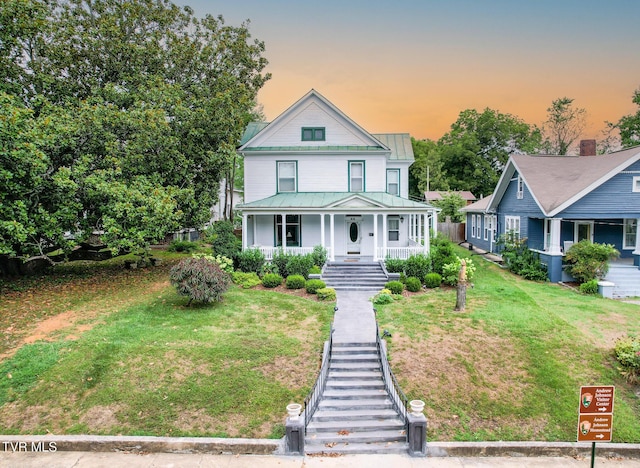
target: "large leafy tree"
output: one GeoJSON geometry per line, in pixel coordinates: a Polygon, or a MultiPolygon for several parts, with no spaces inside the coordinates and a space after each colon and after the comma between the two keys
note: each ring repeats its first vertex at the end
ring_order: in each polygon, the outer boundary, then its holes
{"type": "Polygon", "coordinates": [[[621,142],[624,148],[639,145],[640,143],[640,88],[633,93],[632,102],[638,106],[638,109],[635,114],[624,116],[615,124],[609,124],[610,127],[619,129],[621,142]]]}
{"type": "Polygon", "coordinates": [[[448,185],[444,177],[440,152],[437,143],[431,140],[418,140],[411,138],[415,162],[410,166],[409,179],[410,195],[420,199],[424,199],[424,192],[428,190],[448,190],[448,185]]]}
{"type": "Polygon", "coordinates": [[[477,196],[491,193],[495,186],[510,154],[535,152],[540,147],[541,137],[539,129],[526,123],[517,117],[487,108],[481,112],[471,109],[461,112],[456,122],[452,123],[451,130],[438,141],[438,145],[446,179],[451,190],[469,190],[477,196]]]}
{"type": "MultiPolygon", "coordinates": [[[[38,149],[44,156],[44,174],[67,173],[71,189],[60,193],[73,215],[74,223],[50,223],[53,231],[75,230],[81,237],[97,231],[114,251],[139,249],[180,225],[199,226],[209,218],[209,207],[217,201],[218,185],[232,167],[235,146],[255,106],[257,92],[270,76],[262,72],[266,64],[263,42],[251,39],[247,23],[234,27],[226,25],[222,17],[195,18],[190,8],[181,9],[166,0],[7,0],[0,11],[3,20],[19,13],[19,18],[11,24],[15,33],[0,28],[0,57],[5,90],[22,100],[31,111],[24,118],[37,129],[40,119],[47,119],[57,127],[56,139],[44,141],[38,149]]],[[[19,237],[13,237],[11,254],[22,255],[31,253],[19,237]]],[[[45,238],[42,230],[32,229],[34,238],[45,238]]]]}
{"type": "Polygon", "coordinates": [[[577,108],[573,106],[574,99],[566,97],[555,99],[549,108],[547,108],[547,119],[543,125],[544,140],[543,145],[543,150],[549,154],[556,155],[566,155],[569,151],[573,143],[580,137],[586,125],[587,111],[583,108],[577,108]]]}

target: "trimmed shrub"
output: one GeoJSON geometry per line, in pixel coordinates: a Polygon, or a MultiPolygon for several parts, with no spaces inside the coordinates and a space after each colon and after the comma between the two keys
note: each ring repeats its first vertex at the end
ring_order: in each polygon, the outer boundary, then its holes
{"type": "Polygon", "coordinates": [[[405,264],[406,261],[402,259],[387,258],[385,261],[385,267],[388,273],[400,273],[404,272],[405,264]]]}
{"type": "Polygon", "coordinates": [[[385,284],[385,289],[386,289],[390,290],[392,294],[402,294],[402,293],[404,289],[404,285],[402,282],[398,281],[390,281],[385,284]]]}
{"type": "Polygon", "coordinates": [[[261,280],[255,272],[245,272],[237,271],[232,274],[233,283],[236,284],[244,289],[249,289],[261,284],[261,280]]]}
{"type": "Polygon", "coordinates": [[[327,260],[327,250],[320,245],[316,245],[313,249],[312,255],[313,264],[321,268],[323,267],[327,260]]]}
{"type": "Polygon", "coordinates": [[[381,292],[374,296],[373,301],[372,299],[373,304],[378,305],[390,304],[390,303],[394,302],[394,300],[391,294],[383,292],[381,292]]]}
{"type": "Polygon", "coordinates": [[[608,270],[608,261],[619,256],[619,251],[611,244],[605,244],[593,243],[587,240],[583,240],[573,245],[567,252],[565,258],[568,273],[575,278],[578,282],[583,283],[593,279],[604,277],[608,270]]]}
{"type": "Polygon", "coordinates": [[[262,283],[265,287],[270,288],[274,288],[281,285],[283,281],[283,277],[281,275],[273,273],[269,273],[264,275],[262,279],[262,283]]]}
{"type": "Polygon", "coordinates": [[[411,292],[418,292],[421,290],[422,284],[419,278],[415,277],[408,277],[405,284],[407,290],[411,292]]]}
{"type": "Polygon", "coordinates": [[[300,275],[307,279],[308,279],[309,272],[314,265],[314,260],[312,254],[308,254],[306,255],[294,255],[289,258],[286,265],[287,276],[292,275],[300,275]]]}
{"type": "Polygon", "coordinates": [[[265,261],[265,257],[263,253],[258,249],[248,249],[237,253],[236,258],[237,269],[244,272],[253,272],[257,273],[261,271],[264,265],[265,261]]]}
{"type": "Polygon", "coordinates": [[[640,384],[640,338],[630,335],[617,339],[614,349],[615,355],[619,365],[618,369],[620,372],[630,384],[640,384]]]}
{"type": "Polygon", "coordinates": [[[431,271],[431,260],[428,255],[422,254],[411,255],[406,261],[404,271],[407,277],[411,277],[422,278],[431,271]]]}
{"type": "Polygon", "coordinates": [[[278,269],[278,273],[284,277],[286,277],[290,274],[287,268],[288,260],[294,256],[288,252],[284,252],[281,248],[273,255],[272,264],[276,265],[278,269]]]}
{"type": "Polygon", "coordinates": [[[169,245],[167,249],[170,252],[176,252],[191,253],[197,251],[199,248],[199,244],[195,242],[190,241],[178,240],[173,240],[169,245]]]}
{"type": "Polygon", "coordinates": [[[262,277],[267,274],[270,273],[280,274],[279,270],[277,265],[273,263],[265,263],[262,267],[259,273],[260,276],[262,277]]]}
{"type": "Polygon", "coordinates": [[[326,288],[321,288],[316,291],[319,300],[324,301],[336,301],[336,292],[334,288],[330,288],[324,287],[326,288]]]}
{"type": "Polygon", "coordinates": [[[326,287],[326,283],[323,281],[319,279],[311,279],[307,281],[306,280],[305,287],[307,292],[311,294],[316,294],[318,290],[326,287]]]}
{"type": "Polygon", "coordinates": [[[598,293],[598,279],[594,279],[581,284],[580,283],[579,289],[581,293],[586,294],[594,295],[598,293]]]}
{"type": "Polygon", "coordinates": [[[428,288],[436,288],[440,286],[442,282],[442,276],[439,274],[434,272],[426,275],[424,279],[425,286],[428,288]]]}
{"type": "Polygon", "coordinates": [[[205,241],[211,244],[215,254],[223,255],[229,258],[235,258],[236,254],[242,249],[242,241],[235,236],[233,224],[231,221],[217,221],[207,228],[205,232],[205,241]]]}
{"type": "Polygon", "coordinates": [[[286,279],[286,288],[289,289],[300,289],[305,287],[305,283],[306,281],[303,275],[289,275],[286,279]]]}
{"type": "Polygon", "coordinates": [[[204,253],[196,253],[192,254],[192,258],[203,258],[213,263],[215,263],[224,271],[229,274],[233,274],[233,261],[226,257],[219,255],[215,256],[210,254],[204,253]]]}
{"type": "Polygon", "coordinates": [[[309,270],[309,274],[321,274],[322,271],[320,266],[315,265],[309,270]]]}
{"type": "Polygon", "coordinates": [[[432,247],[430,256],[431,264],[431,271],[443,275],[444,265],[455,262],[456,256],[453,249],[453,244],[446,237],[439,235],[434,239],[432,241],[432,247]]]}
{"type": "Polygon", "coordinates": [[[216,263],[213,263],[204,258],[188,258],[181,261],[170,270],[170,282],[177,290],[179,294],[189,297],[188,306],[193,301],[207,303],[220,301],[224,292],[229,288],[231,281],[229,275],[223,271],[216,263]]]}

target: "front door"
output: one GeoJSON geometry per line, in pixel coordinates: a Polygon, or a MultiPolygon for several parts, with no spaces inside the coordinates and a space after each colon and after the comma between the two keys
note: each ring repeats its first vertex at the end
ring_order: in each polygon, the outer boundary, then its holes
{"type": "Polygon", "coordinates": [[[353,216],[351,217],[347,216],[346,219],[347,255],[359,255],[361,252],[361,242],[362,238],[361,229],[361,217],[357,217],[353,216]]]}

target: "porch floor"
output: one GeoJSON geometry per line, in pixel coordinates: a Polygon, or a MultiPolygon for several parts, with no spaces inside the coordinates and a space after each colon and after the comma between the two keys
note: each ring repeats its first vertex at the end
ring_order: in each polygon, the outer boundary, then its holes
{"type": "Polygon", "coordinates": [[[373,256],[336,256],[334,261],[332,261],[336,263],[345,262],[358,262],[371,263],[375,260],[373,260],[373,256]]]}

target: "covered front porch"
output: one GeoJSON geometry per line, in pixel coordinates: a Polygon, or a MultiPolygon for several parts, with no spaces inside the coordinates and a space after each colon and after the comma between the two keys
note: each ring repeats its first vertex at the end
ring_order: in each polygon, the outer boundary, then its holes
{"type": "Polygon", "coordinates": [[[329,260],[344,259],[369,259],[376,261],[392,258],[405,258],[418,253],[429,253],[429,236],[437,230],[437,210],[429,205],[404,199],[387,194],[343,193],[328,197],[324,194],[281,194],[262,200],[242,205],[243,226],[242,249],[259,248],[268,260],[272,259],[274,254],[280,250],[296,254],[306,254],[312,252],[314,247],[320,245],[327,250],[329,260]]]}

